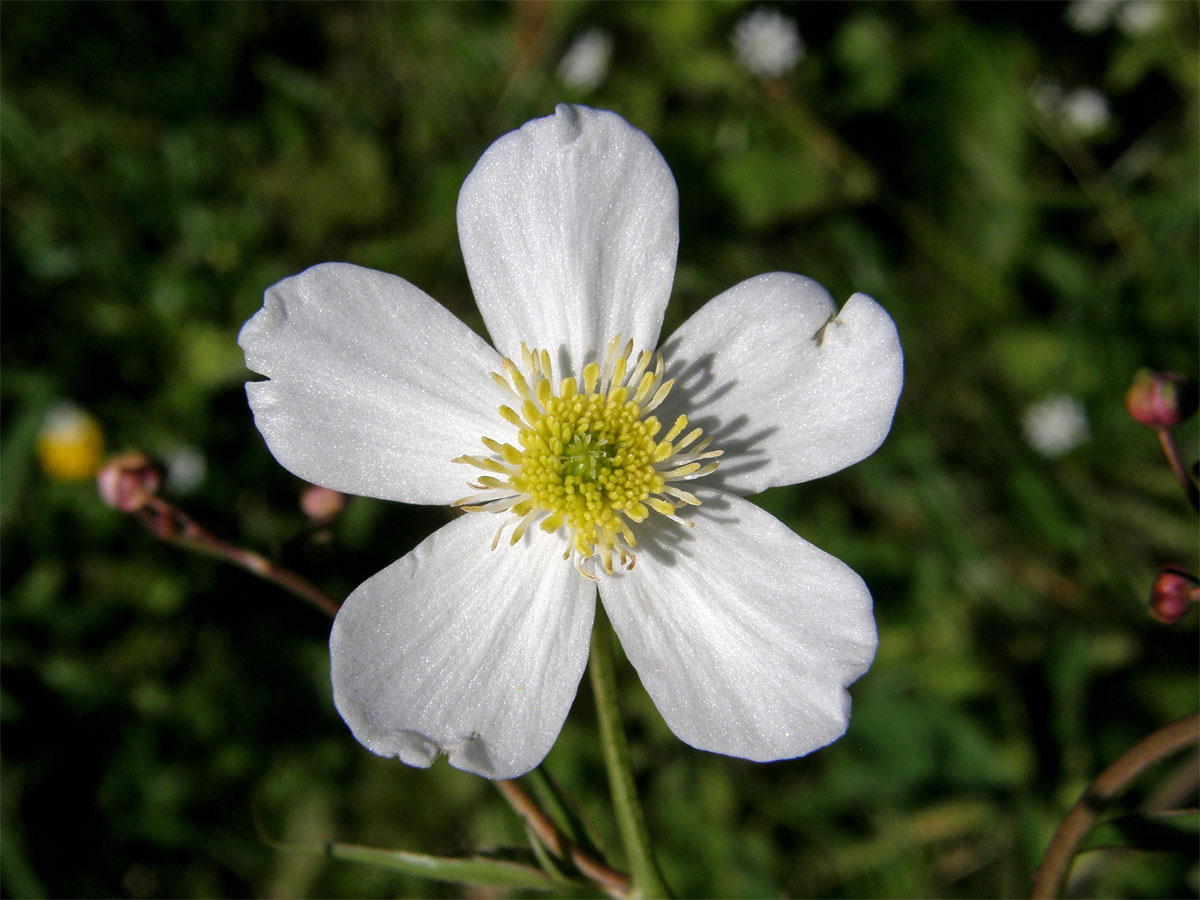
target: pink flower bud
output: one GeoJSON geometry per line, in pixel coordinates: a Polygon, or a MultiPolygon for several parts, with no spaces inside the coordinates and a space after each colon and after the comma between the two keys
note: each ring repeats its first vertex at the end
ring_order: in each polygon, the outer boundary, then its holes
{"type": "Polygon", "coordinates": [[[161,471],[147,458],[139,452],[127,452],[113,457],[104,464],[97,475],[96,482],[100,496],[107,505],[122,512],[136,512],[144,506],[148,498],[157,492],[161,485],[161,471]]]}
{"type": "Polygon", "coordinates": [[[330,489],[313,485],[308,485],[301,494],[300,503],[301,509],[313,522],[325,522],[334,518],[345,508],[346,498],[344,494],[330,489]]]}
{"type": "Polygon", "coordinates": [[[1143,368],[1136,373],[1125,399],[1127,409],[1132,418],[1138,422],[1152,428],[1170,428],[1190,417],[1197,410],[1198,396],[1195,383],[1175,373],[1162,373],[1143,368]]]}
{"type": "Polygon", "coordinates": [[[1149,607],[1150,616],[1165,624],[1175,624],[1183,618],[1191,605],[1200,601],[1200,587],[1196,578],[1181,568],[1174,566],[1167,566],[1160,570],[1153,584],[1149,607]]]}

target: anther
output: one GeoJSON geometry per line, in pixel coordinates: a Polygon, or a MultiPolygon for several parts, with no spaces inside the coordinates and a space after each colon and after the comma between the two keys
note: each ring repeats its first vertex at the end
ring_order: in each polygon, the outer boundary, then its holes
{"type": "Polygon", "coordinates": [[[519,402],[499,407],[500,417],[518,430],[512,444],[483,437],[489,456],[463,456],[454,460],[488,472],[470,485],[477,493],[454,504],[468,511],[503,512],[507,517],[494,538],[495,547],[506,524],[515,524],[508,543],[517,543],[534,522],[548,534],[569,529],[564,558],[573,557],[576,568],[589,579],[596,576],[583,565],[593,558],[611,575],[615,567],[634,568],[636,539],[632,527],[656,512],[682,525],[692,525],[677,515],[680,508],[701,504],[697,497],[670,484],[714,471],[719,451],[704,452],[711,439],[699,440],[703,430],[695,427],[676,443],[688,426],[687,416],[678,416],[662,441],[656,439],[663,425],[651,412],[666,398],[674,383],[663,379],[663,356],[644,350],[634,356],[632,340],[622,345],[619,335],[607,343],[602,363],[594,360],[584,366],[579,379],[566,377],[555,393],[550,353],[521,344],[521,366],[502,358],[503,373],[493,373],[493,379],[519,402]]]}

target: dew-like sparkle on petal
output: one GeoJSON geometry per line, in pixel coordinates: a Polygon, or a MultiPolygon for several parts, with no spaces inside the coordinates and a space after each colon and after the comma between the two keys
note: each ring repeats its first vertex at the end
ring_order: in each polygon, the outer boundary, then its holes
{"type": "Polygon", "coordinates": [[[522,366],[504,358],[503,371],[492,376],[515,400],[499,408],[500,416],[518,429],[517,446],[482,437],[489,454],[455,459],[486,472],[470,485],[477,493],[454,504],[468,511],[506,514],[492,547],[508,524],[516,522],[509,541],[515,544],[533,523],[552,534],[565,526],[570,536],[564,557],[574,555],[577,568],[595,556],[610,575],[615,562],[628,569],[634,566],[634,527],[655,511],[685,526],[692,524],[676,515],[683,506],[700,504],[696,496],[672,484],[714,472],[721,452],[706,450],[712,438],[702,438],[702,429],[687,430],[687,416],[680,415],[662,437],[663,424],[652,414],[670,392],[674,381],[664,380],[662,355],[642,350],[634,360],[632,341],[622,347],[619,335],[609,343],[603,367],[594,361],[584,367],[581,379],[565,378],[555,393],[549,352],[522,347],[522,366]]]}

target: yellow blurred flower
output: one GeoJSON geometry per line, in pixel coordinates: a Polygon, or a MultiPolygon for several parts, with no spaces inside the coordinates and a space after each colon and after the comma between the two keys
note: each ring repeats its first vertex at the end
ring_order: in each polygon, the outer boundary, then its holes
{"type": "Polygon", "coordinates": [[[43,470],[52,478],[67,481],[87,481],[95,475],[103,456],[104,448],[103,434],[96,419],[75,404],[65,403],[54,407],[48,413],[37,436],[36,449],[43,470]]]}

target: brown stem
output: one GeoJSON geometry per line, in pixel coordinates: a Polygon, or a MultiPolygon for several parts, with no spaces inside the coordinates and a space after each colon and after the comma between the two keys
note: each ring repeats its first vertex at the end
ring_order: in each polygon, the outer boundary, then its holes
{"type": "Polygon", "coordinates": [[[1031,898],[1052,898],[1060,895],[1078,846],[1106,807],[1121,793],[1131,780],[1152,764],[1192,743],[1200,742],[1200,713],[1194,713],[1162,728],[1147,736],[1106,768],[1088,787],[1060,824],[1034,876],[1031,898]]]}
{"type": "Polygon", "coordinates": [[[1172,470],[1182,485],[1189,501],[1195,510],[1200,511],[1200,490],[1189,474],[1183,462],[1173,434],[1169,428],[1156,429],[1162,449],[1172,470]]]}
{"type": "Polygon", "coordinates": [[[631,885],[628,876],[606,865],[566,838],[516,780],[498,780],[493,782],[505,799],[552,853],[571,862],[579,871],[605,890],[611,897],[627,897],[631,885]]]}
{"type": "Polygon", "coordinates": [[[276,565],[261,555],[232,544],[209,531],[181,510],[156,495],[146,497],[144,508],[138,511],[139,520],[157,537],[167,543],[204,553],[238,566],[293,593],[332,617],[338,612],[338,602],[314,585],[301,577],[276,565]]]}

